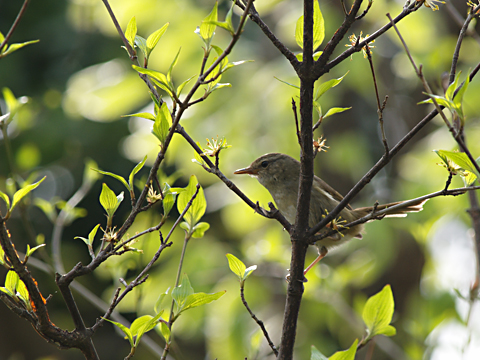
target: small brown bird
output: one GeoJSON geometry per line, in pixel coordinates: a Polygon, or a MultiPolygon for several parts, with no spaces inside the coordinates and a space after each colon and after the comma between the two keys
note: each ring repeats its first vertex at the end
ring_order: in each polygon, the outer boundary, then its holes
{"type": "MultiPolygon", "coordinates": [[[[290,223],[294,223],[297,210],[297,198],[299,186],[300,162],[287,155],[279,153],[268,153],[253,161],[249,167],[237,170],[233,174],[248,174],[256,178],[271,194],[279,210],[290,223]]],[[[333,210],[343,198],[340,194],[319,177],[314,176],[313,180],[310,203],[309,226],[312,227],[321,221],[323,217],[333,210]]],[[[319,251],[319,255],[312,264],[305,269],[304,274],[314,265],[326,255],[329,249],[340,245],[353,238],[362,238],[364,225],[360,224],[326,238],[319,240],[316,244],[319,251]]],[[[336,221],[342,221],[346,224],[372,213],[374,207],[365,207],[354,209],[348,205],[340,213],[336,221]]],[[[404,217],[409,212],[416,212],[421,211],[426,200],[419,201],[395,208],[383,214],[387,217],[404,217]]],[[[403,203],[401,202],[375,206],[375,211],[380,211],[403,203]]],[[[332,222],[328,231],[336,226],[332,222]]]]}

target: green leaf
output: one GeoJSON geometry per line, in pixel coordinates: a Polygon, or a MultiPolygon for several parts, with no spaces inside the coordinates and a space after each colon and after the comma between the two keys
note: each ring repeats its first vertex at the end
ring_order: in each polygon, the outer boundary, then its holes
{"type": "Polygon", "coordinates": [[[33,200],[33,204],[39,208],[44,212],[47,217],[52,223],[55,222],[57,215],[55,205],[48,201],[42,198],[37,197],[33,200]]]}
{"type": "Polygon", "coordinates": [[[88,239],[81,237],[75,237],[76,240],[77,238],[83,240],[85,243],[89,248],[92,247],[94,240],[95,237],[99,227],[100,227],[100,224],[97,224],[91,231],[88,236],[88,239]]]}
{"type": "Polygon", "coordinates": [[[339,351],[334,354],[327,359],[331,360],[354,360],[357,350],[358,343],[358,339],[356,339],[352,345],[348,350],[343,351],[339,351]]]}
{"type": "Polygon", "coordinates": [[[213,37],[216,26],[208,22],[215,21],[217,21],[218,11],[218,3],[216,2],[213,9],[209,15],[202,21],[202,23],[199,28],[195,31],[202,39],[207,49],[210,47],[211,41],[213,37]]]}
{"type": "Polygon", "coordinates": [[[130,190],[134,188],[133,187],[131,188],[125,179],[121,176],[113,173],[100,170],[96,169],[91,169],[94,171],[104,175],[110,176],[116,179],[122,183],[126,188],[128,191],[132,191],[130,190]]]}
{"type": "Polygon", "coordinates": [[[337,79],[332,79],[321,84],[320,85],[317,90],[317,93],[315,97],[315,100],[318,100],[325,92],[334,87],[338,85],[345,77],[348,73],[348,71],[346,74],[341,77],[337,79]]]}
{"type": "Polygon", "coordinates": [[[146,41],[147,51],[147,59],[152,51],[153,51],[157,44],[160,39],[166,31],[169,25],[169,23],[167,23],[159,29],[154,32],[150,35],[148,37],[146,41]]]}
{"type": "Polygon", "coordinates": [[[172,297],[180,310],[183,307],[186,300],[188,296],[192,295],[194,293],[194,289],[192,288],[187,275],[183,274],[180,285],[174,288],[172,292],[172,297]]]}
{"type": "Polygon", "coordinates": [[[200,222],[195,225],[192,230],[192,237],[195,238],[199,238],[203,237],[205,232],[210,228],[210,224],[209,224],[205,222],[200,222]]]}
{"type": "Polygon", "coordinates": [[[99,200],[102,206],[105,210],[106,211],[108,216],[112,217],[115,212],[120,204],[123,200],[124,196],[122,191],[117,197],[115,194],[104,182],[102,185],[102,189],[99,200]]]}
{"type": "Polygon", "coordinates": [[[41,182],[43,182],[46,177],[45,175],[41,180],[33,184],[28,185],[19,190],[14,194],[12,204],[10,210],[11,213],[15,207],[22,198],[39,186],[41,182]]]}
{"type": "Polygon", "coordinates": [[[129,328],[120,323],[104,318],[104,320],[105,320],[115,325],[120,328],[120,329],[125,335],[125,336],[129,341],[132,348],[135,346],[135,343],[134,343],[132,334],[129,328]]]}
{"type": "Polygon", "coordinates": [[[246,267],[244,263],[232,254],[228,253],[226,256],[228,260],[230,270],[239,277],[240,280],[243,280],[244,278],[246,267]]]}
{"type": "Polygon", "coordinates": [[[148,59],[148,52],[147,43],[146,39],[141,36],[137,35],[135,37],[135,43],[141,51],[144,57],[148,59]]]}
{"type": "Polygon", "coordinates": [[[5,288],[10,291],[13,295],[15,298],[16,296],[16,291],[17,285],[20,280],[18,275],[15,271],[11,270],[7,272],[7,273],[5,281],[5,288]]]}
{"type": "Polygon", "coordinates": [[[177,96],[181,96],[180,95],[184,87],[194,78],[196,77],[194,76],[193,76],[181,83],[177,89],[177,96]]]}
{"type": "Polygon", "coordinates": [[[170,192],[167,193],[164,193],[164,198],[162,203],[163,205],[163,211],[165,216],[169,216],[168,215],[173,207],[177,195],[170,192]]]}
{"type": "MultiPolygon", "coordinates": [[[[138,330],[137,337],[135,341],[135,343],[136,347],[139,343],[143,335],[147,332],[153,329],[157,324],[163,312],[163,311],[159,313],[154,317],[150,317],[151,319],[141,326],[138,330]]],[[[133,323],[132,326],[133,328],[133,323]]]]}
{"type": "Polygon", "coordinates": [[[135,319],[132,323],[130,327],[130,329],[132,336],[136,336],[137,335],[139,330],[153,318],[153,317],[149,315],[145,315],[135,319]]]}
{"type": "MultiPolygon", "coordinates": [[[[207,206],[204,194],[203,188],[200,187],[197,195],[192,204],[184,216],[184,220],[188,223],[191,229],[194,227],[204,214],[207,206]]],[[[198,182],[195,176],[191,175],[189,183],[185,189],[185,191],[179,194],[177,202],[177,208],[180,214],[184,210],[196,191],[196,186],[198,182]]]]}
{"type": "Polygon", "coordinates": [[[319,6],[319,2],[320,1],[316,0],[314,2],[314,17],[313,40],[313,49],[314,51],[320,46],[323,41],[325,36],[325,32],[324,21],[322,13],[319,6]]]}
{"type": "Polygon", "coordinates": [[[171,64],[167,73],[167,80],[169,84],[169,88],[172,90],[173,90],[172,77],[172,73],[173,69],[177,63],[178,61],[179,54],[180,54],[181,49],[180,47],[174,59],[171,64]]]}
{"type": "Polygon", "coordinates": [[[160,332],[164,338],[167,343],[169,343],[171,332],[167,324],[163,322],[161,322],[160,325],[160,332]]]}
{"type": "Polygon", "coordinates": [[[85,166],[83,176],[83,184],[88,184],[92,185],[94,183],[102,177],[99,173],[93,170],[94,169],[98,168],[98,167],[97,163],[93,160],[89,158],[85,158],[85,166]]]}
{"type": "Polygon", "coordinates": [[[135,44],[135,37],[137,33],[137,27],[136,20],[135,16],[133,17],[132,17],[128,24],[125,32],[125,36],[127,40],[131,46],[133,48],[135,44]]]}
{"type": "Polygon", "coordinates": [[[35,248],[30,248],[29,244],[27,244],[27,250],[25,255],[26,257],[30,257],[35,251],[42,247],[46,245],[47,244],[41,244],[37,246],[33,247],[35,248]]]}
{"type": "Polygon", "coordinates": [[[163,146],[164,144],[170,128],[172,125],[172,120],[170,112],[165,102],[161,106],[159,113],[158,111],[153,127],[152,132],[160,141],[163,146]]]}
{"type": "Polygon", "coordinates": [[[302,15],[297,21],[295,31],[295,39],[299,47],[303,49],[303,36],[304,16],[302,15]]]}
{"type": "Polygon", "coordinates": [[[166,76],[164,74],[154,70],[148,69],[143,68],[132,64],[132,68],[136,70],[137,72],[150,76],[153,82],[159,87],[165,91],[171,96],[172,96],[172,92],[174,90],[170,88],[170,85],[168,81],[166,76]]]}
{"type": "Polygon", "coordinates": [[[10,89],[6,87],[5,86],[2,90],[4,100],[6,104],[8,111],[9,112],[13,115],[16,111],[21,105],[21,104],[10,89]]]}
{"type": "Polygon", "coordinates": [[[124,115],[121,116],[124,117],[138,117],[143,118],[154,121],[155,120],[155,116],[151,114],[146,112],[141,112],[143,113],[139,113],[124,115]]]}
{"type": "Polygon", "coordinates": [[[299,89],[300,89],[300,87],[296,85],[289,83],[280,79],[276,77],[273,77],[276,79],[281,82],[286,84],[294,88],[299,89]]]}
{"type": "Polygon", "coordinates": [[[5,49],[4,50],[0,55],[0,58],[8,55],[30,44],[36,43],[40,41],[41,40],[33,40],[29,41],[21,43],[16,43],[12,44],[5,49]]]}
{"type": "Polygon", "coordinates": [[[311,356],[310,360],[328,360],[328,358],[321,353],[316,347],[312,345],[311,348],[311,356]]]}
{"type": "Polygon", "coordinates": [[[227,292],[225,291],[221,291],[213,294],[207,294],[202,292],[189,295],[186,299],[181,311],[182,312],[186,310],[200,306],[211,302],[216,300],[222,296],[227,292]]]}
{"type": "Polygon", "coordinates": [[[392,333],[389,325],[392,319],[394,311],[394,300],[390,285],[386,285],[380,292],[368,299],[365,305],[362,316],[367,328],[367,340],[378,334],[392,333]]]}
{"type": "Polygon", "coordinates": [[[461,152],[457,152],[444,150],[433,150],[443,161],[448,169],[452,168],[451,162],[457,165],[460,169],[451,169],[453,170],[457,170],[464,182],[466,186],[469,186],[475,182],[477,178],[476,171],[474,166],[466,154],[461,152]]]}
{"type": "Polygon", "coordinates": [[[7,211],[8,213],[10,209],[10,200],[7,194],[6,194],[1,191],[0,192],[0,198],[4,200],[3,201],[6,203],[7,211]]]}
{"type": "Polygon", "coordinates": [[[160,295],[155,304],[154,309],[157,314],[160,310],[161,305],[164,299],[168,293],[170,289],[169,287],[164,293],[160,294],[160,295]]]}
{"type": "Polygon", "coordinates": [[[1,266],[5,266],[5,263],[4,258],[5,254],[3,249],[0,245],[0,264],[1,266]]]}
{"type": "Polygon", "coordinates": [[[134,186],[133,179],[134,181],[134,176],[142,169],[147,159],[147,155],[145,155],[144,159],[135,166],[131,172],[129,176],[129,187],[130,191],[133,191],[134,186]]]}
{"type": "Polygon", "coordinates": [[[17,284],[17,286],[16,290],[18,294],[18,296],[24,303],[28,310],[32,311],[32,307],[31,307],[29,294],[27,289],[26,286],[22,280],[19,280],[17,284]]]}
{"type": "MultiPolygon", "coordinates": [[[[325,35],[324,20],[317,0],[314,0],[314,20],[313,49],[314,51],[320,46],[323,41],[325,35]]],[[[295,39],[299,47],[303,49],[303,43],[304,21],[304,16],[301,16],[297,21],[296,25],[295,34],[295,39]]],[[[303,54],[302,59],[303,61],[303,54]]]]}
{"type": "Polygon", "coordinates": [[[351,107],[346,108],[334,107],[335,108],[330,108],[327,112],[323,117],[323,119],[324,119],[335,114],[343,112],[347,110],[351,109],[351,107]]]}

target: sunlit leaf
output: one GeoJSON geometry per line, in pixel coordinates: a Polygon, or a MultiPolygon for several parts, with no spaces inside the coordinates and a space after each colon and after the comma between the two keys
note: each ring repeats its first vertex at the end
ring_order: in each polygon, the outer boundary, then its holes
{"type": "Polygon", "coordinates": [[[120,328],[120,330],[124,333],[126,338],[129,340],[131,347],[134,347],[135,345],[134,343],[132,334],[129,328],[120,323],[104,318],[104,320],[105,320],[115,325],[120,328]]]}
{"type": "Polygon", "coordinates": [[[135,37],[137,33],[137,27],[136,20],[135,16],[131,18],[128,24],[125,32],[125,36],[131,47],[133,48],[135,43],[135,37]]]}
{"type": "MultiPolygon", "coordinates": [[[[12,204],[10,210],[11,213],[15,207],[22,198],[35,189],[43,182],[46,177],[45,175],[42,179],[37,182],[36,183],[25,186],[14,194],[12,204]]],[[[2,198],[5,200],[3,197],[2,198]]]]}
{"type": "Polygon", "coordinates": [[[131,192],[133,189],[134,184],[133,183],[134,177],[143,167],[147,159],[147,155],[145,155],[144,159],[137,164],[132,170],[129,176],[129,188],[131,192]]]}
{"type": "Polygon", "coordinates": [[[96,169],[91,169],[94,171],[104,175],[110,176],[116,179],[122,183],[126,188],[129,192],[131,189],[129,185],[125,179],[121,176],[113,173],[100,170],[96,169]]]}
{"type": "Polygon", "coordinates": [[[392,319],[394,311],[394,300],[390,285],[386,285],[380,292],[368,299],[365,305],[362,316],[363,319],[367,328],[368,339],[378,334],[389,334],[394,335],[391,328],[394,328],[389,325],[392,319]]]}
{"type": "Polygon", "coordinates": [[[328,360],[328,358],[321,353],[316,347],[312,345],[311,348],[311,356],[310,360],[328,360]]]}
{"type": "Polygon", "coordinates": [[[158,112],[152,129],[152,133],[159,139],[162,145],[164,144],[170,128],[172,125],[172,118],[169,110],[165,102],[164,102],[161,107],[159,112],[158,112]]]}
{"type": "MultiPolygon", "coordinates": [[[[204,194],[203,188],[200,187],[197,195],[193,201],[192,204],[184,216],[184,220],[189,224],[190,228],[194,227],[204,214],[207,206],[206,201],[204,194]]],[[[191,175],[189,183],[185,189],[185,191],[179,194],[177,202],[177,206],[179,213],[183,212],[189,202],[192,198],[196,191],[196,186],[198,182],[195,176],[191,175]]]]}
{"type": "Polygon", "coordinates": [[[153,51],[157,44],[160,39],[166,31],[169,25],[169,23],[167,23],[159,29],[154,32],[150,35],[148,37],[146,41],[147,51],[147,59],[150,55],[151,51],[153,51]]]}
{"type": "Polygon", "coordinates": [[[318,100],[325,92],[341,83],[341,82],[345,77],[348,73],[348,71],[346,74],[341,77],[337,79],[332,79],[323,83],[321,83],[318,87],[317,92],[314,100],[318,100]]]}
{"type": "Polygon", "coordinates": [[[155,116],[153,114],[145,112],[141,112],[143,113],[137,113],[125,115],[122,115],[122,117],[138,117],[143,118],[154,121],[155,120],[155,116]]]}
{"type": "Polygon", "coordinates": [[[358,339],[356,339],[349,349],[344,351],[339,351],[334,354],[327,359],[329,360],[354,360],[357,350],[358,343],[358,339]]]}
{"type": "Polygon", "coordinates": [[[183,311],[203,305],[207,304],[218,299],[226,293],[226,291],[222,291],[212,294],[207,294],[202,292],[189,295],[186,299],[183,307],[182,310],[183,311]]]}
{"type": "Polygon", "coordinates": [[[178,286],[173,289],[172,293],[172,297],[179,308],[182,308],[188,296],[194,293],[194,289],[192,287],[186,274],[183,274],[181,281],[181,282],[178,286]]]}
{"type": "Polygon", "coordinates": [[[210,23],[210,22],[215,21],[217,21],[218,11],[218,4],[216,1],[214,7],[211,12],[202,22],[202,23],[198,29],[197,27],[196,33],[199,34],[203,41],[207,49],[210,47],[211,41],[213,37],[216,26],[216,25],[210,23]]]}

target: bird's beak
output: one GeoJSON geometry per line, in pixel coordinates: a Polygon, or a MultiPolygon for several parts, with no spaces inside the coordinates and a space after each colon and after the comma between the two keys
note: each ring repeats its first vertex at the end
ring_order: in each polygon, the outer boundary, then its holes
{"type": "Polygon", "coordinates": [[[254,168],[248,167],[240,169],[239,169],[234,172],[234,174],[242,174],[257,175],[258,171],[259,170],[254,168]]]}

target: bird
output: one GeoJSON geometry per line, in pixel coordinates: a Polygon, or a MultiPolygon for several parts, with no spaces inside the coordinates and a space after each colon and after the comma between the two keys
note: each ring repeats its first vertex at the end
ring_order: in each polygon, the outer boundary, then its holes
{"type": "MultiPolygon", "coordinates": [[[[288,155],[280,153],[268,153],[257,158],[248,167],[236,170],[233,174],[247,174],[257,179],[269,192],[273,198],[279,211],[290,223],[294,224],[297,211],[297,200],[299,185],[300,169],[301,165],[299,161],[288,155]]],[[[304,275],[319,261],[326,256],[329,250],[345,243],[352,238],[363,238],[364,224],[360,224],[347,228],[342,228],[337,224],[347,224],[375,212],[382,211],[382,217],[405,217],[407,213],[421,211],[426,200],[420,199],[416,201],[402,202],[402,201],[353,209],[349,204],[342,210],[337,218],[331,222],[323,232],[331,232],[332,228],[339,231],[314,243],[318,249],[318,256],[304,271],[304,275]],[[387,209],[394,206],[391,211],[387,209]]],[[[343,196],[318,176],[314,175],[311,192],[309,216],[309,228],[314,227],[318,223],[339,204],[343,196]]]]}

